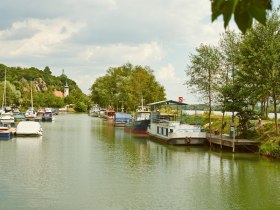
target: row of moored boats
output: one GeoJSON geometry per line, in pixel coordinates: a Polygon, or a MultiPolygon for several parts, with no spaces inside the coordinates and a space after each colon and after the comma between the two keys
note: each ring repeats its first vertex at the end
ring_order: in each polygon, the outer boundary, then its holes
{"type": "Polygon", "coordinates": [[[7,107],[0,109],[0,139],[9,139],[13,137],[14,135],[23,136],[40,136],[43,134],[43,130],[41,126],[40,121],[43,121],[50,122],[54,120],[54,116],[55,114],[54,109],[50,108],[42,108],[37,111],[34,110],[36,109],[31,108],[27,110],[28,111],[22,113],[17,109],[12,109],[8,107],[7,107]]]}
{"type": "Polygon", "coordinates": [[[176,108],[179,113],[182,113],[182,106],[187,105],[187,104],[179,102],[172,100],[166,100],[148,104],[148,106],[143,106],[143,104],[138,108],[133,116],[130,114],[122,112],[116,112],[110,107],[107,109],[103,109],[96,105],[92,106],[89,112],[90,116],[102,118],[109,123],[115,126],[120,126],[124,127],[124,131],[132,133],[137,134],[148,136],[153,140],[168,144],[177,145],[202,145],[206,143],[206,133],[201,125],[188,124],[182,121],[181,116],[170,114],[160,113],[158,108],[161,106],[171,106],[176,108]]]}

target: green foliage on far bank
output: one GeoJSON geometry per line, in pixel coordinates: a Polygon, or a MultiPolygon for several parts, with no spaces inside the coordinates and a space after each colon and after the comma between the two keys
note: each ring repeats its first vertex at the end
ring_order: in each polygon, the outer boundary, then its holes
{"type": "MultiPolygon", "coordinates": [[[[274,121],[272,120],[261,120],[263,121],[255,120],[249,120],[250,125],[248,130],[245,134],[240,131],[239,120],[237,117],[235,120],[236,138],[245,138],[254,140],[260,142],[259,150],[260,154],[268,156],[275,158],[280,159],[280,136],[276,134],[275,130],[274,121]]],[[[222,115],[211,115],[212,129],[212,134],[225,134],[230,135],[230,129],[231,117],[225,115],[224,121],[224,125],[222,125],[222,115]]],[[[189,123],[196,122],[199,117],[201,125],[205,127],[206,132],[210,132],[207,125],[209,118],[208,120],[208,115],[209,114],[205,113],[200,115],[190,115],[186,118],[190,120],[185,122],[189,123]]]]}
{"type": "Polygon", "coordinates": [[[149,67],[135,66],[129,63],[118,67],[112,67],[107,70],[106,75],[101,77],[97,78],[91,88],[91,99],[93,103],[97,103],[102,107],[108,107],[109,105],[116,110],[120,110],[122,107],[127,111],[131,112],[136,110],[139,105],[141,105],[141,99],[144,99],[144,105],[152,102],[164,100],[165,98],[165,91],[164,87],[157,82],[152,70],[149,67]]]}
{"type": "MultiPolygon", "coordinates": [[[[7,83],[6,88],[6,106],[17,107],[24,111],[31,106],[31,87],[32,89],[33,101],[33,105],[35,108],[44,107],[48,107],[59,108],[64,106],[68,104],[75,104],[78,102],[83,103],[86,108],[89,106],[89,97],[83,93],[74,81],[68,78],[64,73],[59,76],[53,76],[51,71],[49,67],[44,67],[46,69],[42,70],[32,67],[28,68],[16,67],[8,67],[3,64],[0,64],[0,100],[2,105],[3,98],[2,98],[4,89],[5,71],[6,69],[6,79],[7,83]],[[55,91],[60,91],[63,93],[66,83],[69,87],[69,96],[65,97],[56,97],[54,94],[55,91]]],[[[83,109],[77,108],[77,110],[82,111],[86,111],[83,106],[83,109]]]]}
{"type": "Polygon", "coordinates": [[[260,127],[257,131],[259,138],[258,138],[262,143],[260,147],[260,152],[265,155],[280,159],[280,137],[279,135],[275,135],[275,128],[272,121],[266,121],[264,125],[260,127]]]}

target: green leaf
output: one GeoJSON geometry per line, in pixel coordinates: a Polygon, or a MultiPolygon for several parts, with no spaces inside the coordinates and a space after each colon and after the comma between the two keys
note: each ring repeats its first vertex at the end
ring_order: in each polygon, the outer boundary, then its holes
{"type": "Polygon", "coordinates": [[[259,6],[252,6],[249,8],[249,12],[253,18],[254,18],[262,24],[265,25],[266,23],[266,9],[258,7],[259,6]]]}
{"type": "Polygon", "coordinates": [[[226,0],[213,0],[211,4],[212,16],[212,22],[217,19],[217,17],[221,15],[222,13],[221,7],[225,1],[226,0]]]}
{"type": "Polygon", "coordinates": [[[223,15],[224,25],[225,29],[227,27],[231,19],[233,12],[235,17],[235,21],[239,28],[244,34],[246,30],[252,26],[252,24],[253,18],[257,20],[259,22],[265,25],[266,21],[266,15],[267,11],[265,10],[271,10],[272,8],[272,0],[211,0],[211,8],[212,14],[211,16],[212,22],[216,20],[220,15],[223,15]]]}
{"type": "Polygon", "coordinates": [[[249,13],[250,11],[251,16],[264,25],[266,24],[266,11],[267,9],[271,9],[271,1],[269,0],[251,0],[249,5],[248,7],[249,13]]]}
{"type": "Polygon", "coordinates": [[[237,4],[239,0],[213,0],[212,3],[212,22],[218,18],[218,16],[223,15],[224,23],[224,27],[226,28],[229,23],[230,20],[237,4]]]}
{"type": "Polygon", "coordinates": [[[224,2],[222,10],[224,22],[224,28],[226,28],[227,27],[232,15],[232,13],[233,13],[238,2],[238,0],[229,0],[224,2]]]}
{"type": "Polygon", "coordinates": [[[246,30],[252,26],[252,17],[249,12],[248,9],[247,4],[242,2],[239,2],[236,7],[234,14],[234,18],[236,23],[238,27],[242,32],[244,35],[246,31],[246,30]]]}

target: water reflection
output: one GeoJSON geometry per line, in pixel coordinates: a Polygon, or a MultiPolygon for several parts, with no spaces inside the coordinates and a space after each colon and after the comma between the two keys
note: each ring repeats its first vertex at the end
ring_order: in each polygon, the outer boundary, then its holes
{"type": "Polygon", "coordinates": [[[30,137],[19,137],[17,136],[11,140],[14,142],[16,142],[16,144],[20,146],[21,144],[24,148],[24,146],[33,148],[35,147],[39,147],[37,146],[42,144],[42,142],[43,136],[33,137],[34,136],[30,137]]]}
{"type": "Polygon", "coordinates": [[[277,209],[280,205],[278,197],[280,190],[277,184],[280,180],[280,173],[279,162],[267,160],[254,154],[223,152],[199,146],[171,146],[158,144],[146,138],[135,137],[121,128],[109,125],[99,118],[93,118],[86,115],[65,114],[57,117],[55,123],[43,123],[44,135],[41,139],[18,138],[8,141],[0,142],[0,209],[111,209],[233,209],[277,209]]]}

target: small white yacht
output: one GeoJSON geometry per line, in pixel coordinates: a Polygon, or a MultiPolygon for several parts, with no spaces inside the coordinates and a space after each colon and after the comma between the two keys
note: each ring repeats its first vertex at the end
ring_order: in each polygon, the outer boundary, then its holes
{"type": "Polygon", "coordinates": [[[100,109],[101,109],[99,105],[97,104],[93,104],[95,105],[92,105],[89,111],[89,116],[96,117],[100,116],[99,115],[100,109]]]}
{"type": "Polygon", "coordinates": [[[3,124],[11,124],[15,122],[15,120],[13,114],[10,112],[2,112],[0,118],[0,122],[3,124]]]}
{"type": "Polygon", "coordinates": [[[19,136],[42,136],[43,132],[43,130],[39,122],[33,121],[23,121],[19,122],[16,128],[16,135],[19,136]]]}
{"type": "Polygon", "coordinates": [[[31,108],[30,108],[25,112],[25,116],[26,120],[35,120],[36,116],[37,118],[37,113],[33,108],[32,106],[31,108]]]}

